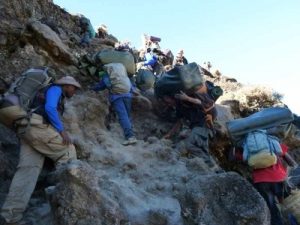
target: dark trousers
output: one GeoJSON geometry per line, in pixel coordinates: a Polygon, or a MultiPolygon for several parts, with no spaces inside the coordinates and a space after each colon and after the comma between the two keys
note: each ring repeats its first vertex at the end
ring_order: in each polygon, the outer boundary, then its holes
{"type": "Polygon", "coordinates": [[[211,135],[211,131],[207,128],[203,127],[194,127],[192,130],[191,134],[189,136],[185,141],[185,146],[188,153],[191,157],[198,157],[203,159],[204,161],[208,166],[208,167],[213,168],[217,166],[217,164],[214,159],[210,156],[209,151],[209,145],[208,140],[209,142],[209,136],[211,135]]]}
{"type": "Polygon", "coordinates": [[[258,183],[254,184],[254,185],[257,190],[265,200],[267,204],[271,214],[271,225],[283,225],[283,220],[280,212],[279,209],[276,204],[276,198],[282,198],[284,189],[283,182],[269,183],[271,182],[261,182],[263,183],[258,183]]]}
{"type": "Polygon", "coordinates": [[[85,32],[82,37],[80,43],[80,45],[89,45],[91,41],[91,38],[89,32],[85,32]]]}
{"type": "Polygon", "coordinates": [[[127,139],[135,135],[133,133],[130,117],[131,105],[131,98],[127,97],[120,97],[112,102],[113,107],[118,116],[119,122],[123,130],[125,138],[127,139]]]}

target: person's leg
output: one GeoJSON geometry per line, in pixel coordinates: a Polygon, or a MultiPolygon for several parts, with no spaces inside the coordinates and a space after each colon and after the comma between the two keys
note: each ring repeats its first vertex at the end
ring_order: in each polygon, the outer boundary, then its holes
{"type": "Polygon", "coordinates": [[[209,134],[207,128],[198,127],[194,127],[196,128],[193,128],[191,133],[189,137],[187,139],[185,145],[186,143],[186,149],[191,156],[193,157],[197,157],[202,158],[209,168],[216,169],[217,171],[218,167],[218,166],[214,159],[210,156],[208,149],[208,138],[209,134]]]}
{"type": "Polygon", "coordinates": [[[132,99],[128,97],[124,97],[123,100],[126,110],[130,123],[131,121],[131,107],[132,99]]]}
{"type": "Polygon", "coordinates": [[[12,223],[21,220],[24,212],[26,208],[36,185],[38,177],[41,171],[43,164],[44,160],[44,156],[35,150],[24,141],[22,139],[21,141],[20,158],[17,171],[14,176],[11,185],[10,184],[9,192],[3,205],[1,210],[1,214],[5,219],[6,221],[12,223]]]}
{"type": "Polygon", "coordinates": [[[84,47],[87,46],[89,46],[90,42],[90,37],[88,32],[85,32],[83,35],[83,36],[80,42],[80,45],[84,47]]]}
{"type": "Polygon", "coordinates": [[[112,102],[114,109],[116,112],[118,116],[119,122],[124,132],[124,135],[126,139],[127,139],[134,136],[133,133],[131,124],[127,110],[128,106],[128,104],[126,108],[126,104],[124,102],[123,98],[119,98],[112,102]]]}
{"type": "Polygon", "coordinates": [[[274,183],[269,183],[264,182],[260,183],[256,183],[255,186],[258,191],[265,200],[270,211],[271,217],[271,225],[283,225],[282,217],[278,208],[276,204],[276,202],[274,190],[274,183]]]}
{"type": "Polygon", "coordinates": [[[65,162],[72,159],[76,159],[76,152],[75,148],[73,144],[67,145],[63,145],[63,140],[59,133],[50,125],[45,125],[41,126],[33,126],[26,132],[26,136],[24,136],[30,140],[34,140],[31,145],[35,150],[39,152],[45,156],[51,158],[56,164],[59,160],[61,162],[65,162]]]}

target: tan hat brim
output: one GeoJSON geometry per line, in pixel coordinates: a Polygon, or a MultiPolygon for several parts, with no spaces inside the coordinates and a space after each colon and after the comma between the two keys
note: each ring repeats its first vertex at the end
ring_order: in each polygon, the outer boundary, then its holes
{"type": "Polygon", "coordinates": [[[81,87],[81,86],[78,82],[74,81],[61,81],[59,80],[55,82],[55,84],[64,85],[71,85],[75,86],[75,87],[80,89],[81,87]]]}

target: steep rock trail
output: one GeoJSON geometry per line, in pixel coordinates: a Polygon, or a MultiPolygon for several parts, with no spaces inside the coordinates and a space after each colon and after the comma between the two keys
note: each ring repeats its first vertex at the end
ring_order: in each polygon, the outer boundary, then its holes
{"type": "MultiPolygon", "coordinates": [[[[253,87],[245,87],[234,79],[223,76],[213,77],[205,77],[224,88],[224,94],[218,103],[218,134],[211,146],[211,152],[220,166],[227,171],[233,170],[239,173],[229,172],[216,173],[209,168],[201,158],[190,159],[180,155],[183,138],[167,140],[161,138],[171,128],[172,124],[158,117],[156,113],[162,110],[150,92],[146,96],[150,99],[151,104],[142,97],[134,98],[132,118],[138,142],[135,146],[122,146],[123,134],[116,117],[110,111],[106,93],[95,94],[87,89],[96,79],[83,73],[78,61],[87,53],[92,54],[104,48],[111,48],[116,40],[111,36],[107,40],[94,39],[89,48],[81,49],[78,44],[80,40],[78,23],[80,17],[72,15],[49,1],[43,0],[14,0],[8,1],[0,0],[0,68],[0,78],[6,82],[0,82],[0,93],[5,90],[5,83],[10,83],[25,70],[31,67],[44,65],[52,67],[54,76],[70,74],[78,79],[84,87],[71,101],[67,102],[64,122],[76,146],[79,160],[54,170],[54,166],[50,161],[46,161],[44,168],[25,214],[25,218],[31,220],[34,225],[54,224],[63,225],[118,224],[145,225],[163,224],[240,225],[269,225],[269,212],[265,203],[248,181],[238,174],[248,175],[248,171],[242,166],[227,161],[227,151],[230,145],[225,126],[226,122],[234,118],[245,116],[262,107],[275,105],[280,103],[269,90],[253,87]]],[[[18,162],[19,143],[13,132],[0,125],[0,206],[2,205],[18,162]]],[[[293,149],[299,147],[299,143],[293,139],[288,140],[293,149]]],[[[295,156],[299,158],[299,153],[294,151],[295,156]]]]}

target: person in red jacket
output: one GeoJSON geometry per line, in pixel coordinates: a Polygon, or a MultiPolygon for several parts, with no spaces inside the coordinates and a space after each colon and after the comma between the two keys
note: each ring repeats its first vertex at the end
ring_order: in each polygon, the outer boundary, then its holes
{"type": "MultiPolygon", "coordinates": [[[[257,169],[253,169],[252,174],[252,178],[254,186],[261,195],[265,200],[267,204],[271,214],[271,225],[283,225],[283,220],[279,209],[276,202],[282,203],[284,196],[284,182],[287,177],[287,169],[283,162],[286,162],[289,166],[294,167],[298,165],[288,153],[288,147],[284,144],[280,144],[282,149],[282,155],[278,157],[277,163],[275,165],[265,168],[257,169]]],[[[232,159],[233,155],[229,155],[229,159],[234,160],[241,161],[243,160],[242,151],[236,150],[232,159]]]]}
{"type": "Polygon", "coordinates": [[[283,164],[282,160],[287,154],[288,149],[286,145],[281,144],[282,152],[283,152],[282,156],[279,156],[276,164],[272,166],[266,168],[258,169],[254,169],[252,173],[252,177],[253,181],[255,187],[265,200],[267,204],[271,214],[271,225],[283,225],[282,217],[279,209],[276,204],[277,200],[280,204],[283,200],[284,188],[284,182],[287,177],[287,168],[283,164]]]}
{"type": "MultiPolygon", "coordinates": [[[[297,164],[291,157],[288,153],[288,148],[285,144],[281,144],[282,151],[282,155],[277,157],[278,159],[276,164],[266,168],[257,169],[253,169],[252,174],[252,178],[254,186],[261,195],[265,200],[267,204],[271,214],[271,225],[283,225],[283,220],[279,209],[276,202],[282,203],[284,196],[284,182],[287,177],[287,168],[283,163],[283,159],[288,165],[293,167],[297,165],[297,164]]],[[[234,159],[240,161],[243,159],[242,152],[236,150],[234,159]]]]}

